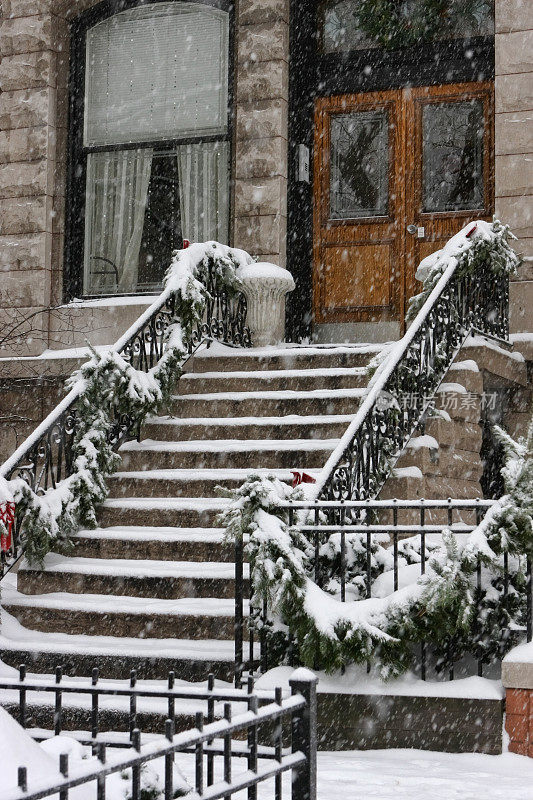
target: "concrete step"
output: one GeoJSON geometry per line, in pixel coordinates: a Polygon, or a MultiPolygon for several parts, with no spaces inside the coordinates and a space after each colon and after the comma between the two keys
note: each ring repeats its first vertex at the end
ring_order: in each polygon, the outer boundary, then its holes
{"type": "Polygon", "coordinates": [[[160,442],[153,440],[144,440],[140,442],[128,442],[120,448],[123,471],[139,471],[143,469],[181,469],[246,468],[250,469],[263,468],[319,468],[323,465],[339,440],[333,439],[269,440],[248,440],[236,441],[232,439],[180,442],[160,442]]]}
{"type": "Polygon", "coordinates": [[[294,415],[267,417],[238,417],[233,419],[225,418],[200,418],[182,419],[171,416],[151,417],[143,426],[142,433],[144,438],[162,441],[178,441],[227,439],[230,432],[233,440],[276,439],[301,439],[341,438],[354,416],[353,414],[316,416],[317,415],[294,415]]]}
{"type": "Polygon", "coordinates": [[[144,526],[186,528],[207,528],[216,527],[218,516],[228,501],[212,497],[196,498],[186,497],[182,498],[136,497],[122,498],[108,499],[99,507],[97,516],[99,524],[102,528],[132,526],[144,526]]]}
{"type": "MultiPolygon", "coordinates": [[[[151,470],[124,472],[117,472],[108,480],[109,498],[158,497],[181,498],[206,497],[213,498],[218,496],[217,487],[223,487],[229,489],[238,489],[249,474],[249,470],[244,469],[226,470],[222,469],[204,470],[171,470],[151,470]]],[[[265,476],[274,475],[286,483],[292,483],[293,476],[290,470],[256,470],[265,476]]]]}
{"type": "Polygon", "coordinates": [[[175,637],[165,639],[126,637],[120,638],[120,651],[116,636],[89,636],[85,634],[75,634],[33,631],[23,626],[10,614],[3,610],[0,643],[3,663],[16,667],[23,662],[31,672],[53,674],[57,665],[62,665],[66,676],[90,676],[94,667],[98,667],[102,678],[123,679],[127,677],[131,669],[137,669],[138,679],[165,679],[172,669],[180,680],[191,681],[204,681],[212,671],[218,679],[228,681],[232,679],[234,668],[234,643],[230,640],[211,639],[197,640],[180,639],[175,637]]]}
{"type": "Polygon", "coordinates": [[[109,527],[93,530],[81,530],[74,538],[74,554],[78,557],[89,558],[143,560],[158,560],[203,561],[234,562],[234,549],[231,543],[225,542],[223,528],[185,528],[163,527],[159,528],[138,526],[109,527]]]}
{"type": "Polygon", "coordinates": [[[60,592],[29,596],[18,592],[9,592],[4,598],[3,607],[24,626],[36,631],[101,636],[132,637],[162,639],[173,638],[197,640],[202,639],[234,639],[234,599],[211,598],[171,600],[91,594],[72,594],[60,592]]]}
{"type": "Polygon", "coordinates": [[[282,348],[253,348],[246,350],[237,350],[216,345],[199,353],[190,360],[187,365],[191,372],[203,372],[231,370],[250,371],[284,369],[351,368],[364,367],[384,347],[378,344],[372,345],[304,346],[290,344],[282,348]]]}
{"type": "Polygon", "coordinates": [[[323,415],[356,414],[365,389],[323,389],[297,392],[289,391],[225,392],[182,395],[175,395],[169,403],[168,413],[180,418],[205,417],[224,417],[233,418],[254,416],[259,418],[267,416],[312,415],[318,418],[323,415]]]}
{"type": "MultiPolygon", "coordinates": [[[[56,553],[49,553],[45,558],[43,571],[33,569],[26,563],[20,568],[17,577],[18,591],[24,594],[43,594],[53,592],[63,592],[81,594],[113,595],[161,599],[196,598],[223,598],[230,599],[234,597],[234,565],[230,563],[179,561],[145,561],[117,559],[107,562],[100,559],[76,557],[66,557],[56,553]]],[[[248,565],[245,564],[245,583],[247,588],[248,565]]]]}
{"type": "Polygon", "coordinates": [[[305,391],[323,389],[361,388],[367,385],[368,377],[365,368],[340,368],[294,370],[285,369],[259,371],[255,374],[248,371],[186,373],[180,379],[177,385],[177,392],[184,395],[197,393],[266,391],[305,391]]]}

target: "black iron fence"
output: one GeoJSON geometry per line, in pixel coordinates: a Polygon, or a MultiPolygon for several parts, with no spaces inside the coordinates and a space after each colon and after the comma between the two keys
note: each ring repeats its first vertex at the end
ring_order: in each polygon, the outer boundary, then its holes
{"type": "Polygon", "coordinates": [[[325,500],[362,500],[376,497],[391,472],[398,457],[428,410],[437,389],[466,338],[473,331],[496,338],[505,343],[509,334],[508,300],[509,296],[509,277],[505,274],[496,277],[487,264],[472,274],[456,274],[453,265],[446,270],[405,334],[378,369],[369,391],[355,417],[318,477],[313,497],[325,500]]]}
{"type": "MultiPolygon", "coordinates": [[[[7,479],[22,478],[36,494],[42,494],[72,474],[75,468],[75,450],[74,445],[79,428],[78,405],[83,385],[72,389],[67,395],[0,468],[0,477],[7,479]]],[[[190,332],[189,338],[185,343],[191,356],[203,342],[215,340],[237,347],[252,347],[251,334],[246,325],[247,308],[245,295],[241,292],[228,290],[211,263],[200,277],[208,292],[203,321],[190,332]]],[[[111,348],[135,369],[147,372],[157,364],[166,351],[168,327],[180,319],[177,315],[178,301],[175,293],[166,289],[111,348]]],[[[116,449],[125,440],[139,435],[139,420],[123,414],[115,414],[108,439],[116,449]]],[[[20,544],[23,520],[17,511],[9,551],[2,550],[0,556],[0,580],[21,554],[20,544]]]]}
{"type": "MultiPolygon", "coordinates": [[[[408,562],[423,576],[433,549],[443,546],[442,534],[444,527],[458,535],[471,533],[479,524],[494,501],[490,500],[400,500],[330,501],[298,501],[280,502],[279,507],[286,510],[289,527],[302,532],[314,548],[314,573],[310,576],[319,587],[325,587],[332,578],[337,582],[336,596],[340,602],[375,597],[376,578],[380,575],[373,560],[373,550],[378,543],[389,551],[389,565],[383,571],[388,573],[387,594],[401,588],[401,566],[408,562]],[[353,565],[348,579],[348,549],[354,534],[357,538],[356,580],[353,565]],[[334,555],[324,565],[323,548],[329,541],[334,555]]],[[[268,645],[268,610],[266,606],[250,610],[249,616],[245,616],[245,592],[242,577],[245,552],[242,540],[235,543],[236,592],[235,597],[235,667],[236,685],[241,686],[243,675],[258,669],[263,672],[276,665],[270,657],[268,645]],[[257,644],[260,655],[257,659],[257,644]]],[[[513,635],[521,635],[531,642],[533,629],[532,561],[528,556],[525,560],[526,594],[525,626],[523,631],[512,630],[513,635]]],[[[426,681],[430,654],[426,643],[422,641],[418,660],[420,677],[426,681]]],[[[513,591],[509,581],[509,558],[504,553],[501,581],[504,597],[513,591]]],[[[478,557],[476,572],[476,591],[480,596],[482,588],[482,562],[478,557]]],[[[449,680],[454,679],[453,653],[449,652],[446,667],[449,680]]],[[[477,675],[482,676],[486,662],[481,655],[477,660],[477,675]]],[[[511,634],[512,624],[508,622],[508,630],[501,630],[502,641],[511,634]]],[[[413,583],[417,577],[411,568],[408,582],[413,583]]],[[[321,669],[318,662],[314,668],[321,669]]]]}
{"type": "Polygon", "coordinates": [[[292,799],[297,800],[316,800],[316,678],[311,672],[299,670],[289,679],[290,693],[278,688],[273,691],[256,692],[251,677],[246,689],[215,689],[212,676],[206,689],[198,687],[175,687],[172,672],[166,689],[138,685],[133,675],[129,687],[99,680],[95,670],[90,683],[64,679],[59,667],[54,680],[45,676],[28,679],[23,666],[17,679],[2,679],[0,689],[19,693],[19,719],[25,724],[28,692],[41,692],[54,694],[54,733],[62,733],[62,707],[65,694],[87,694],[92,698],[92,731],[87,743],[91,744],[98,761],[80,762],[70,767],[67,754],[59,757],[59,771],[63,777],[55,781],[41,778],[22,766],[18,768],[18,788],[0,792],[1,800],[39,800],[59,793],[60,800],[68,800],[69,789],[85,784],[93,784],[96,800],[105,800],[106,777],[131,769],[131,800],[141,800],[141,769],[155,759],[164,759],[164,800],[174,798],[173,769],[174,758],[177,753],[190,754],[194,760],[194,788],[198,797],[207,799],[230,798],[238,791],[247,790],[248,800],[257,800],[257,786],[272,778],[274,800],[283,800],[282,774],[292,770],[292,799]],[[110,695],[129,698],[130,740],[121,744],[124,749],[110,753],[112,740],[107,741],[99,730],[98,711],[101,697],[110,695]],[[139,697],[165,699],[168,703],[168,717],[164,723],[164,738],[151,736],[144,744],[137,723],[136,703],[139,697]],[[194,728],[175,734],[175,704],[178,699],[207,701],[207,715],[196,711],[194,728]],[[224,705],[222,715],[215,714],[215,703],[224,705]],[[235,768],[235,758],[245,765],[243,769],[235,768]]]}

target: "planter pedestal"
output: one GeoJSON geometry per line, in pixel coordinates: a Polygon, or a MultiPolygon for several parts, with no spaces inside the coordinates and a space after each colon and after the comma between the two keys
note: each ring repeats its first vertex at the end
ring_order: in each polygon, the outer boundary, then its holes
{"type": "Polygon", "coordinates": [[[291,274],[286,270],[270,263],[261,262],[249,265],[240,269],[238,275],[241,280],[248,305],[247,318],[247,324],[251,331],[253,347],[261,347],[278,344],[285,339],[285,299],[287,293],[294,290],[295,284],[291,274]]]}

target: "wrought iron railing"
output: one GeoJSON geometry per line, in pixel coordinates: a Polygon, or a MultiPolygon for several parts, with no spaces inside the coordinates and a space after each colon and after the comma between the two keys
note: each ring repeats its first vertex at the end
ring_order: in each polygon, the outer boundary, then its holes
{"type": "Polygon", "coordinates": [[[446,269],[404,336],[393,348],[377,370],[369,386],[369,391],[355,417],[323,468],[312,491],[312,497],[327,500],[362,500],[376,497],[392,471],[396,460],[428,410],[437,389],[466,338],[473,330],[497,338],[507,340],[509,332],[508,310],[509,280],[507,275],[496,276],[487,265],[472,274],[458,274],[454,265],[446,269]]]}
{"type": "MultiPolygon", "coordinates": [[[[22,478],[35,493],[42,494],[72,474],[74,469],[74,444],[78,427],[78,403],[83,388],[81,384],[71,390],[34,431],[0,467],[0,476],[8,480],[15,477],[22,478]]],[[[246,326],[247,305],[245,295],[240,291],[230,292],[210,270],[202,279],[208,293],[202,322],[192,331],[186,344],[191,356],[202,343],[216,340],[235,347],[252,347],[250,330],[246,326]]],[[[135,369],[147,372],[155,366],[165,353],[168,327],[176,320],[176,293],[166,288],[160,295],[110,349],[119,354],[135,369]]],[[[138,421],[124,415],[115,417],[108,437],[116,449],[126,439],[138,436],[138,421]]],[[[17,515],[13,533],[10,558],[2,554],[0,579],[20,554],[20,520],[17,515]]]]}
{"type": "MultiPolygon", "coordinates": [[[[430,541],[433,536],[442,547],[441,533],[445,527],[456,535],[469,534],[476,528],[495,501],[449,499],[441,500],[294,501],[280,502],[278,508],[286,510],[289,528],[302,532],[314,548],[314,573],[310,576],[318,586],[324,587],[332,575],[321,571],[320,549],[333,536],[337,536],[340,554],[339,563],[335,575],[338,581],[338,602],[347,602],[347,536],[361,535],[363,551],[361,575],[364,587],[359,599],[374,598],[373,585],[375,578],[372,562],[372,548],[377,541],[391,548],[392,560],[390,588],[393,592],[400,588],[401,540],[408,539],[417,545],[413,550],[419,555],[420,575],[424,575],[430,558],[430,541]]],[[[250,608],[250,616],[245,615],[245,596],[243,584],[237,577],[242,574],[244,552],[242,540],[235,540],[236,577],[235,628],[235,665],[236,685],[241,685],[243,675],[248,669],[248,674],[257,669],[262,673],[276,665],[269,654],[267,635],[268,608],[264,607],[256,609],[250,608]]],[[[526,592],[525,623],[522,631],[512,624],[501,630],[501,642],[506,643],[523,638],[529,642],[533,637],[533,574],[532,561],[528,556],[525,560],[526,592]]],[[[425,642],[421,642],[418,663],[420,677],[425,680],[430,666],[442,674],[442,667],[433,660],[425,642]]],[[[504,555],[501,576],[502,590],[505,597],[510,590],[508,558],[504,555]]],[[[481,595],[482,565],[478,558],[476,573],[476,591],[481,595]]],[[[453,654],[451,650],[445,666],[450,680],[454,678],[453,654]]],[[[486,661],[477,657],[477,674],[482,675],[486,661]]],[[[316,663],[315,668],[320,669],[320,663],[316,663]]]]}
{"type": "Polygon", "coordinates": [[[158,759],[164,759],[164,800],[174,798],[173,765],[176,753],[191,754],[196,797],[212,800],[229,798],[246,788],[248,800],[257,800],[257,787],[274,777],[274,784],[262,786],[263,794],[270,789],[275,800],[283,799],[282,773],[292,771],[291,792],[292,800],[316,800],[316,678],[310,673],[289,678],[290,693],[278,688],[272,691],[256,692],[251,679],[246,689],[215,689],[211,678],[207,690],[196,687],[158,689],[133,686],[102,685],[38,678],[28,680],[23,670],[18,680],[2,679],[0,689],[17,691],[20,696],[19,718],[25,723],[27,692],[51,692],[55,697],[55,732],[61,731],[61,713],[63,693],[90,694],[94,711],[103,695],[125,696],[134,707],[139,696],[165,698],[168,702],[168,716],[161,728],[161,734],[142,743],[136,715],[130,715],[131,730],[129,740],[120,742],[115,735],[108,740],[93,728],[93,736],[84,742],[91,744],[97,759],[70,764],[67,754],[60,755],[59,771],[63,777],[55,780],[38,775],[21,766],[18,770],[18,788],[0,789],[2,800],[37,800],[59,794],[61,800],[68,800],[69,789],[95,781],[97,800],[106,800],[106,776],[130,770],[131,800],[141,800],[141,767],[158,759]],[[195,713],[195,727],[175,733],[175,699],[191,701],[207,700],[207,716],[200,711],[195,713]],[[108,747],[118,742],[126,748],[110,757],[108,747]],[[215,703],[223,703],[223,714],[215,714],[215,703]],[[234,759],[244,760],[244,770],[235,766],[234,759]]]}

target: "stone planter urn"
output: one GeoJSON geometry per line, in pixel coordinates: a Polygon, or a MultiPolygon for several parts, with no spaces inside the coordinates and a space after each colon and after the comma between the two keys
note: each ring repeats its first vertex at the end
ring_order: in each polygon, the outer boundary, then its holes
{"type": "Polygon", "coordinates": [[[242,283],[247,302],[247,325],[250,329],[254,347],[261,347],[278,344],[284,340],[285,324],[285,302],[286,294],[294,290],[295,284],[290,272],[278,266],[265,262],[258,262],[239,268],[238,276],[242,283]]]}

